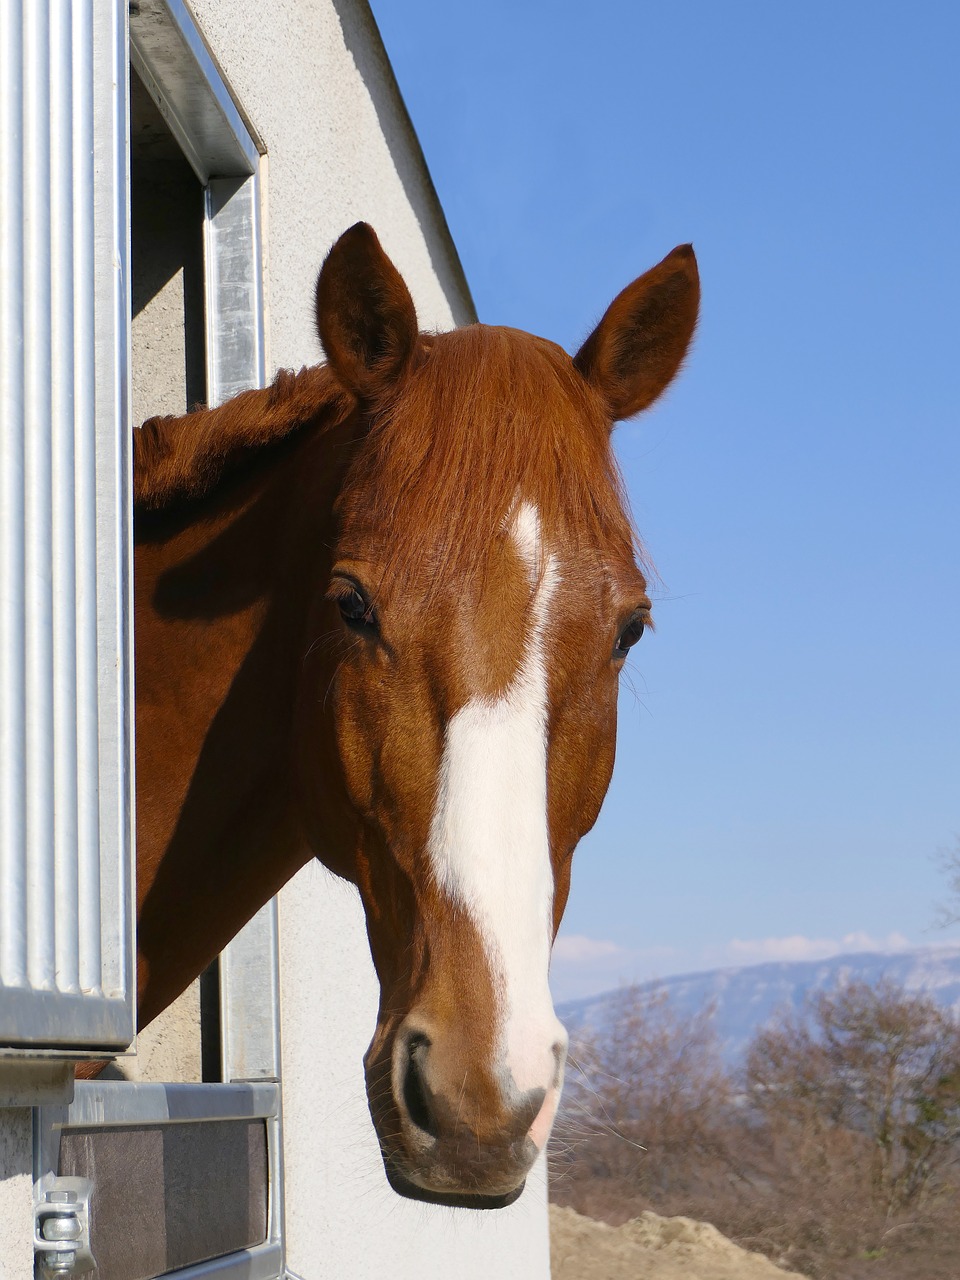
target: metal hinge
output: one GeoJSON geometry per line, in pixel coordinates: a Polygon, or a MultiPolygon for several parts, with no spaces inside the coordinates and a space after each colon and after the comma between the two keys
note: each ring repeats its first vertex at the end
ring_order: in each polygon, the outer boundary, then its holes
{"type": "Polygon", "coordinates": [[[94,1184],[88,1179],[72,1177],[57,1177],[48,1173],[36,1186],[34,1209],[34,1237],[35,1275],[38,1280],[60,1280],[92,1270],[96,1264],[90,1249],[90,1199],[94,1184]]]}

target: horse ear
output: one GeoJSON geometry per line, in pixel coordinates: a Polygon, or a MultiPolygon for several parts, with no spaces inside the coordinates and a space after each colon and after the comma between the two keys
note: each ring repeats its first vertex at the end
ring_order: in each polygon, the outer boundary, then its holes
{"type": "Polygon", "coordinates": [[[611,304],[600,322],[573,360],[577,368],[604,400],[612,422],[632,416],[653,403],[675,376],[688,348],[697,322],[700,292],[698,271],[692,245],[678,246],[658,264],[622,291],[611,304]]]}
{"type": "Polygon", "coordinates": [[[316,315],[319,335],[330,365],[342,385],[362,400],[369,400],[386,391],[399,380],[414,356],[418,342],[418,325],[414,303],[405,282],[383,250],[373,228],[360,221],[340,236],[323,263],[316,287],[316,315]]]}

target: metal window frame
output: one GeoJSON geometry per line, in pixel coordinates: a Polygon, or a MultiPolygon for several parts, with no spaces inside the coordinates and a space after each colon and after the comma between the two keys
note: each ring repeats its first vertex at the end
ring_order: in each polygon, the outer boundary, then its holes
{"type": "MultiPolygon", "coordinates": [[[[266,381],[262,280],[260,161],[266,150],[237,105],[183,0],[139,0],[130,13],[129,58],[204,187],[204,248],[207,399],[211,405],[266,381]]],[[[69,1128],[263,1117],[267,1123],[269,1188],[268,1239],[263,1245],[215,1258],[172,1273],[179,1280],[277,1280],[288,1275],[284,1258],[277,903],[273,898],[223,951],[220,959],[222,1084],[184,1085],[78,1082],[72,1104],[35,1108],[34,1153],[35,1198],[39,1205],[59,1168],[60,1135],[69,1128]]]]}
{"type": "Polygon", "coordinates": [[[261,228],[261,159],[265,152],[264,144],[236,103],[183,0],[139,0],[130,17],[130,60],[204,189],[204,244],[207,401],[212,407],[242,391],[265,382],[261,228]]]}

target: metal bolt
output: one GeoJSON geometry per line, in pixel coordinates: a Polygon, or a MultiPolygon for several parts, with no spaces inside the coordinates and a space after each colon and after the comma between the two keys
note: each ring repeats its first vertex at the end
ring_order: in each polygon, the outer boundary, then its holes
{"type": "Polygon", "coordinates": [[[72,1274],[77,1261],[77,1255],[75,1251],[64,1251],[51,1258],[44,1264],[44,1268],[49,1276],[54,1277],[68,1276],[72,1274]]]}
{"type": "Polygon", "coordinates": [[[88,1226],[89,1200],[93,1188],[89,1180],[76,1178],[55,1179],[52,1186],[38,1187],[38,1199],[35,1205],[34,1240],[36,1255],[37,1275],[45,1280],[68,1280],[79,1271],[90,1271],[95,1265],[90,1250],[87,1236],[88,1226]]]}
{"type": "Polygon", "coordinates": [[[79,1239],[82,1233],[81,1223],[75,1215],[69,1214],[45,1216],[41,1224],[41,1235],[43,1239],[51,1241],[74,1240],[79,1239]]]}
{"type": "Polygon", "coordinates": [[[77,1201],[77,1196],[74,1191],[66,1190],[53,1190],[46,1193],[45,1197],[46,1203],[63,1204],[75,1204],[77,1201]]]}

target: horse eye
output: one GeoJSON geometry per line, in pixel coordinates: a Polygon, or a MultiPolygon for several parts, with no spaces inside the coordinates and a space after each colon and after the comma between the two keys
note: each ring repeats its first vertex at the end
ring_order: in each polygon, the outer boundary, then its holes
{"type": "Polygon", "coordinates": [[[631,618],[619,636],[616,643],[613,656],[617,659],[626,657],[627,651],[638,642],[644,632],[644,618],[638,613],[631,618]]]}
{"type": "Polygon", "coordinates": [[[357,588],[351,587],[342,593],[337,593],[336,602],[342,618],[347,625],[353,628],[376,628],[376,618],[371,604],[357,588]]]}

